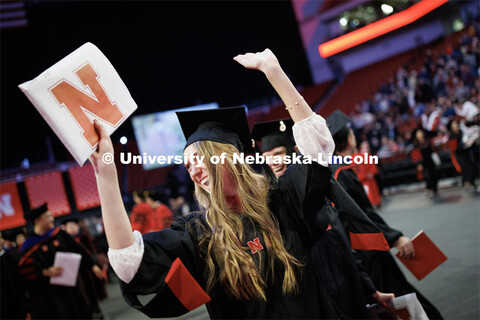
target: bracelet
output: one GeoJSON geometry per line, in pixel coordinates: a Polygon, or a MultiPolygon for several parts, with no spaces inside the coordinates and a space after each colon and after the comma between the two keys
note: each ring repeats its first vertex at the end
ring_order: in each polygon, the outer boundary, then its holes
{"type": "Polygon", "coordinates": [[[298,106],[301,101],[304,101],[304,97],[302,95],[301,98],[292,105],[290,106],[286,106],[285,109],[288,110],[292,109],[294,106],[298,106]]]}

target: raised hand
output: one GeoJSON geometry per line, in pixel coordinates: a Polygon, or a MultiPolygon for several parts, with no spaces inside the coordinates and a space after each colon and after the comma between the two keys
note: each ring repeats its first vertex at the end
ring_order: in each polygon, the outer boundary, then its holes
{"type": "Polygon", "coordinates": [[[265,49],[264,51],[255,53],[249,53],[237,55],[233,59],[246,68],[249,69],[259,70],[263,72],[267,71],[269,67],[279,67],[279,63],[276,57],[270,49],[265,49]]]}
{"type": "Polygon", "coordinates": [[[93,166],[96,174],[98,174],[100,169],[100,171],[105,169],[103,168],[113,167],[112,169],[114,170],[115,165],[113,162],[109,164],[110,156],[113,161],[114,150],[112,142],[104,127],[97,121],[95,119],[94,126],[96,131],[100,139],[98,145],[97,150],[91,155],[89,159],[93,166]]]}
{"type": "Polygon", "coordinates": [[[264,73],[270,83],[281,98],[287,108],[292,119],[296,122],[298,122],[312,116],[313,113],[308,104],[299,93],[295,87],[282,69],[277,58],[270,49],[266,49],[262,52],[252,53],[248,53],[236,56],[233,59],[243,66],[248,69],[258,70],[264,73]],[[295,105],[295,109],[291,107],[295,105]]]}

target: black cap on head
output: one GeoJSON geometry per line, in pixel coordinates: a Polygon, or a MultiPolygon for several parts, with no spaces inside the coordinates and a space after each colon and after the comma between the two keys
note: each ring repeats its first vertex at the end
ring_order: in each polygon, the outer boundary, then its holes
{"type": "Polygon", "coordinates": [[[1,237],[5,240],[11,241],[14,242],[16,241],[16,236],[18,232],[17,232],[13,230],[6,230],[1,232],[1,237]]]}
{"type": "Polygon", "coordinates": [[[334,113],[329,116],[326,120],[327,126],[329,129],[331,133],[332,137],[336,135],[339,132],[345,127],[350,127],[351,125],[351,119],[342,112],[340,110],[336,110],[334,113]]]}
{"type": "Polygon", "coordinates": [[[292,129],[294,122],[290,119],[284,119],[282,120],[278,120],[266,122],[259,123],[255,123],[253,127],[252,133],[252,137],[257,141],[261,141],[261,153],[275,148],[280,146],[284,146],[288,149],[295,145],[292,129]]]}
{"type": "Polygon", "coordinates": [[[217,109],[176,112],[178,118],[187,141],[185,148],[197,141],[213,141],[226,144],[233,144],[240,152],[250,153],[254,153],[245,111],[245,107],[233,107],[229,108],[223,108],[217,109]]]}
{"type": "Polygon", "coordinates": [[[26,219],[31,220],[32,222],[37,218],[43,214],[48,211],[47,203],[45,203],[41,205],[40,206],[33,209],[27,214],[26,219]]]}
{"type": "Polygon", "coordinates": [[[79,223],[79,219],[75,217],[68,217],[64,219],[63,219],[61,223],[62,224],[67,224],[69,222],[74,222],[78,224],[79,223]]]}
{"type": "Polygon", "coordinates": [[[162,201],[162,195],[161,193],[154,190],[148,190],[150,191],[145,191],[143,195],[144,195],[145,198],[149,198],[153,200],[154,201],[162,201]]]}

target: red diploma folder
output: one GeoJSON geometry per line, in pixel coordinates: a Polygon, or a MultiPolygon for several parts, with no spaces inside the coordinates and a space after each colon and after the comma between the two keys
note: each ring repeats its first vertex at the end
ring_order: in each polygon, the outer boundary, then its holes
{"type": "Polygon", "coordinates": [[[415,248],[415,258],[411,259],[407,259],[400,257],[398,252],[396,255],[418,280],[422,280],[426,276],[432,271],[445,261],[448,259],[445,255],[432,241],[422,230],[413,238],[412,237],[412,242],[415,248]]]}

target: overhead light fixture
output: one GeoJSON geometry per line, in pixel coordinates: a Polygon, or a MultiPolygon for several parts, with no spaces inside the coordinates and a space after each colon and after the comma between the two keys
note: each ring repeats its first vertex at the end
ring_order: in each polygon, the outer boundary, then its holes
{"type": "Polygon", "coordinates": [[[386,15],[388,15],[392,13],[393,11],[393,7],[387,4],[382,4],[381,7],[382,12],[386,15]]]}
{"type": "Polygon", "coordinates": [[[448,0],[421,0],[421,1],[402,11],[370,24],[366,26],[336,38],[319,45],[318,49],[321,57],[326,58],[380,36],[407,25],[417,20],[444,4],[448,2],[448,0]]]}
{"type": "Polygon", "coordinates": [[[339,20],[340,24],[340,25],[345,26],[347,25],[348,21],[345,17],[343,17],[339,20]]]}

